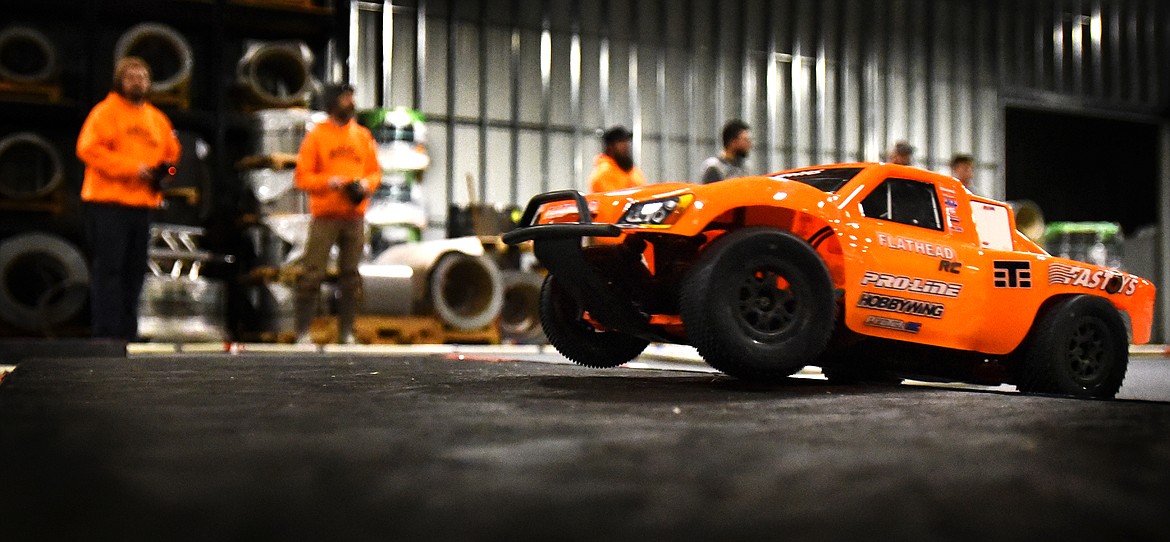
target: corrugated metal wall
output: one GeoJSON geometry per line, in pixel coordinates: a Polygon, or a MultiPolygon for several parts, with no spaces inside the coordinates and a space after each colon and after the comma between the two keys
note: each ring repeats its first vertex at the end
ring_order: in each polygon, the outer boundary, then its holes
{"type": "Polygon", "coordinates": [[[907,139],[918,148],[915,164],[944,172],[951,155],[961,151],[976,156],[978,191],[994,197],[1003,197],[1003,110],[1008,103],[1157,119],[1166,103],[1165,8],[1156,0],[787,0],[644,0],[636,3],[616,0],[399,0],[351,3],[350,78],[357,86],[360,107],[409,105],[426,113],[433,165],[425,182],[430,220],[442,224],[448,203],[466,203],[473,189],[482,201],[523,204],[531,195],[554,188],[584,188],[599,146],[596,130],[623,123],[635,133],[635,157],[652,181],[694,180],[700,161],[717,151],[719,127],[729,118],[741,118],[753,125],[756,147],[746,167],[760,173],[816,163],[881,159],[894,140],[907,139]]]}

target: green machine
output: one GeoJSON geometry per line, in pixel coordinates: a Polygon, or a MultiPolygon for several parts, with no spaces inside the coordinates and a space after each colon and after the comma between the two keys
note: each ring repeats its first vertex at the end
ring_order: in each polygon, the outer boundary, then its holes
{"type": "Polygon", "coordinates": [[[374,258],[389,247],[397,244],[420,241],[422,230],[428,226],[421,180],[431,161],[425,146],[425,119],[419,111],[403,107],[363,110],[357,114],[357,120],[371,131],[377,144],[377,155],[384,175],[379,189],[372,195],[365,219],[370,228],[370,259],[374,258]]]}

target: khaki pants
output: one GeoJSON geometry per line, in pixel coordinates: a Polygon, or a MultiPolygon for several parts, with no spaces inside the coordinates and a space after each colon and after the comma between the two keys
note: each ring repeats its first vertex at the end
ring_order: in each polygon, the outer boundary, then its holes
{"type": "Polygon", "coordinates": [[[307,331],[316,312],[321,283],[324,279],[331,249],[335,244],[339,247],[338,268],[338,315],[339,331],[343,336],[352,332],[354,319],[361,299],[361,277],[358,270],[365,243],[365,228],[364,219],[346,219],[314,217],[309,226],[308,239],[303,260],[303,273],[297,285],[297,333],[302,334],[307,331]]]}

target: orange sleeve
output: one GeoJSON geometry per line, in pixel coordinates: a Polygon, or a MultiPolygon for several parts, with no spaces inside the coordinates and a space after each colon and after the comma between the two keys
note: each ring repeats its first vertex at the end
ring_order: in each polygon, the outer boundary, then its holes
{"type": "Polygon", "coordinates": [[[117,137],[116,126],[109,117],[109,109],[100,104],[89,113],[79,134],[76,150],[78,158],[90,168],[97,170],[104,177],[110,179],[131,179],[136,180],[140,167],[145,166],[136,157],[114,152],[114,143],[117,137]]]}
{"type": "Polygon", "coordinates": [[[319,143],[320,131],[314,130],[306,135],[299,150],[294,177],[296,186],[303,191],[310,193],[323,193],[329,191],[328,179],[331,175],[320,173],[323,168],[319,154],[319,143]]]}
{"type": "Polygon", "coordinates": [[[590,183],[590,188],[591,192],[605,192],[613,189],[611,186],[613,182],[610,169],[605,163],[599,163],[591,176],[590,183]]]}

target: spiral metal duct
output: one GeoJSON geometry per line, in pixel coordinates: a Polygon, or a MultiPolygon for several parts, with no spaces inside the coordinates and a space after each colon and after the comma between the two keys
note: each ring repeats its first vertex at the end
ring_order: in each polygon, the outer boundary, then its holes
{"type": "Polygon", "coordinates": [[[30,132],[19,132],[0,139],[0,195],[16,199],[29,199],[48,195],[65,180],[61,156],[55,147],[41,136],[30,132]]]}
{"type": "Polygon", "coordinates": [[[441,240],[399,245],[387,249],[371,264],[361,267],[365,292],[365,311],[369,313],[399,315],[408,309],[412,314],[433,314],[448,327],[459,330],[476,330],[492,324],[500,314],[504,302],[502,277],[499,268],[484,252],[480,240],[473,238],[441,240]]]}
{"type": "Polygon", "coordinates": [[[499,320],[499,329],[502,337],[505,341],[522,344],[546,343],[539,315],[540,294],[543,283],[543,277],[536,273],[508,270],[503,272],[503,302],[499,320]]]}
{"type": "Polygon", "coordinates": [[[311,76],[312,52],[304,42],[272,42],[251,44],[242,56],[237,66],[237,76],[239,84],[263,105],[270,107],[289,107],[307,104],[314,87],[314,82],[311,76]]]}
{"type": "Polygon", "coordinates": [[[51,80],[57,71],[57,55],[56,48],[44,34],[33,28],[17,25],[5,28],[0,34],[0,79],[18,83],[38,83],[51,80]]]}
{"type": "Polygon", "coordinates": [[[115,47],[115,61],[129,55],[140,57],[150,66],[152,74],[152,92],[166,92],[186,83],[190,78],[194,64],[193,53],[186,39],[177,31],[169,26],[158,23],[143,23],[132,27],[122,34],[115,47]]]}
{"type": "Polygon", "coordinates": [[[0,318],[18,328],[28,330],[42,330],[52,325],[63,323],[77,316],[83,307],[87,298],[89,275],[85,260],[79,249],[61,237],[46,233],[34,232],[14,236],[0,243],[0,318]]]}

